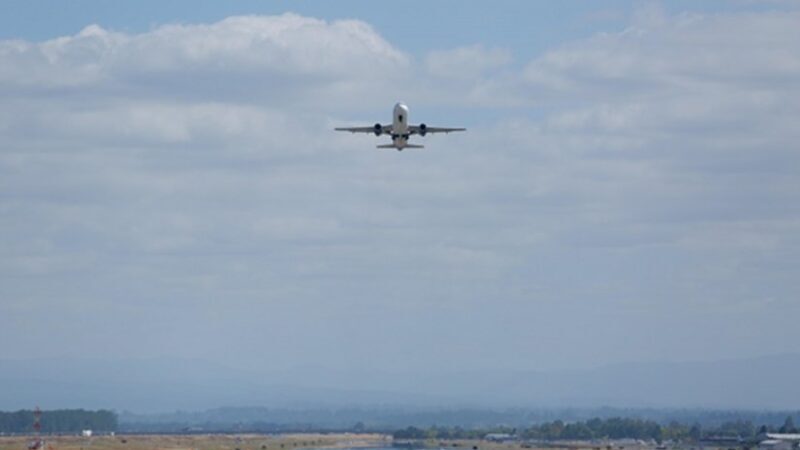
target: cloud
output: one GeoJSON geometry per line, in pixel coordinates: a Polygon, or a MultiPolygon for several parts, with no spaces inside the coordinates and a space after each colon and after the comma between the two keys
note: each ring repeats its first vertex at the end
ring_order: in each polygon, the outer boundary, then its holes
{"type": "MultiPolygon", "coordinates": [[[[46,87],[91,85],[96,88],[98,82],[124,82],[142,87],[156,81],[165,82],[168,77],[183,78],[191,86],[193,79],[216,74],[253,76],[257,73],[268,80],[272,77],[297,77],[305,83],[303,76],[333,80],[351,79],[356,74],[366,75],[390,71],[407,64],[407,57],[387,43],[367,24],[357,21],[340,21],[329,23],[292,14],[271,17],[257,16],[232,17],[210,25],[166,25],[145,33],[133,35],[105,30],[97,25],[90,25],[77,34],[40,43],[7,40],[0,48],[1,56],[13,65],[6,65],[1,78],[5,87],[33,86],[42,88],[46,87]]],[[[165,87],[174,87],[174,83],[167,83],[165,87]]]]}
{"type": "Polygon", "coordinates": [[[748,13],[708,15],[684,14],[667,18],[658,10],[640,14],[631,26],[621,33],[606,33],[550,51],[527,66],[525,76],[534,88],[580,91],[592,100],[600,99],[625,98],[648,94],[671,94],[680,89],[696,94],[699,90],[715,94],[714,88],[735,85],[739,87],[781,89],[796,84],[794,76],[800,66],[800,60],[796,50],[786,43],[798,37],[797,24],[800,19],[799,13],[748,13]]]}
{"type": "MultiPolygon", "coordinates": [[[[294,341],[313,350],[315,341],[367,321],[382,322],[388,349],[418,357],[417,364],[435,364],[437,356],[418,350],[429,344],[407,333],[411,326],[422,326],[421,337],[437,336],[438,318],[449,316],[448,335],[459,355],[482,364],[519,354],[556,365],[574,358],[597,358],[584,351],[590,332],[568,337],[558,357],[525,343],[563,335],[565,317],[602,333],[604,342],[632,360],[649,353],[627,343],[631,336],[646,336],[675,310],[708,312],[709,340],[727,348],[759,348],[723,324],[746,313],[755,325],[785,319],[751,306],[763,299],[783,306],[795,293],[800,181],[796,175],[800,88],[797,13],[666,14],[658,9],[638,13],[626,29],[562,44],[527,62],[517,62],[508,50],[479,45],[433,50],[419,61],[384,40],[375,29],[360,21],[329,22],[295,15],[233,17],[211,24],[167,25],[134,35],[91,25],[75,35],[42,42],[0,41],[0,292],[0,336],[4,340],[22,332],[10,317],[19,317],[20,303],[42,305],[44,323],[59,324],[60,339],[69,342],[72,329],[58,318],[87,307],[99,313],[84,320],[113,337],[109,317],[158,315],[158,324],[118,339],[119,347],[145,356],[159,353],[158,341],[171,340],[170,349],[199,357],[210,347],[238,365],[265,344],[277,365],[298,362],[292,351],[262,343],[294,341]],[[374,137],[332,133],[333,124],[380,121],[400,94],[411,104],[413,118],[434,125],[468,125],[467,134],[425,137],[425,152],[377,152],[374,137]],[[180,330],[197,330],[202,322],[218,332],[212,337],[180,338],[180,330]],[[465,336],[456,331],[483,327],[486,317],[513,327],[505,334],[495,326],[465,336]],[[314,333],[302,332],[306,318],[314,324],[314,333]],[[628,326],[605,328],[616,320],[628,326]]],[[[358,347],[343,355],[309,354],[323,364],[359,361],[358,347]]],[[[392,366],[392,357],[377,355],[372,363],[392,366]]],[[[50,345],[21,344],[20,353],[50,345]]]]}

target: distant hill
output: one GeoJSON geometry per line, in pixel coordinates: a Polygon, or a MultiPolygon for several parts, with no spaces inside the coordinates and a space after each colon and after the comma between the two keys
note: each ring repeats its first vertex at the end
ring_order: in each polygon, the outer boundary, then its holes
{"type": "Polygon", "coordinates": [[[543,371],[459,371],[447,372],[405,371],[385,372],[336,371],[318,368],[264,373],[237,370],[200,360],[167,358],[103,360],[96,359],[0,360],[0,410],[29,408],[38,404],[44,408],[106,408],[144,412],[209,409],[225,406],[259,406],[305,408],[390,405],[412,407],[456,407],[593,408],[602,406],[647,408],[794,409],[800,407],[800,392],[797,382],[800,371],[800,353],[746,359],[679,363],[635,363],[614,365],[587,370],[543,371]]]}

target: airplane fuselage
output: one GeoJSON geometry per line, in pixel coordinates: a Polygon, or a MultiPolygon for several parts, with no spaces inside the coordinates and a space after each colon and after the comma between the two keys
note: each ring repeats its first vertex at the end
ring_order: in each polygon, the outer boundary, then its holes
{"type": "Polygon", "coordinates": [[[392,134],[391,135],[393,143],[397,149],[404,149],[408,144],[408,139],[410,135],[408,128],[408,107],[402,103],[396,103],[393,109],[392,134]]]}

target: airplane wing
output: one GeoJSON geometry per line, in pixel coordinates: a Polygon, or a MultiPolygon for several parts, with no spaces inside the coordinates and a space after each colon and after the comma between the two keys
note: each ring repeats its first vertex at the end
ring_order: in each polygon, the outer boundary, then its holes
{"type": "MultiPolygon", "coordinates": [[[[376,133],[376,126],[370,126],[368,127],[338,127],[334,129],[337,131],[347,131],[353,133],[376,133]]],[[[392,129],[392,125],[381,125],[381,134],[391,134],[392,129]]]]}
{"type": "Polygon", "coordinates": [[[429,127],[422,124],[420,125],[413,125],[409,126],[409,130],[411,134],[417,134],[424,135],[430,133],[447,133],[461,131],[465,131],[467,128],[458,128],[436,127],[429,127]]]}

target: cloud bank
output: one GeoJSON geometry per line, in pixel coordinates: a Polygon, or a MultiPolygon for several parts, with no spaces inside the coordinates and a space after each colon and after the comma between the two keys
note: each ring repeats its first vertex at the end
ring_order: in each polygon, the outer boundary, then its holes
{"type": "Polygon", "coordinates": [[[0,340],[13,343],[0,356],[100,354],[200,356],[238,366],[281,367],[314,363],[328,366],[391,367],[399,361],[436,366],[455,360],[467,367],[558,367],[642,359],[703,359],[705,355],[742,356],[792,350],[789,337],[796,324],[800,238],[798,124],[800,110],[800,14],[766,12],[672,16],[650,8],[635,16],[628,27],[554,47],[530,61],[518,61],[508,50],[478,46],[434,50],[417,60],[385,39],[368,24],[355,20],[330,22],[295,15],[232,17],[213,24],[165,25],[140,34],[122,33],[91,24],[78,33],[44,42],[0,41],[0,340]],[[471,128],[464,136],[426,137],[426,151],[401,153],[376,151],[374,138],[332,133],[333,125],[383,122],[397,99],[410,103],[414,121],[471,128]],[[46,336],[25,331],[46,327],[46,336]]]}

